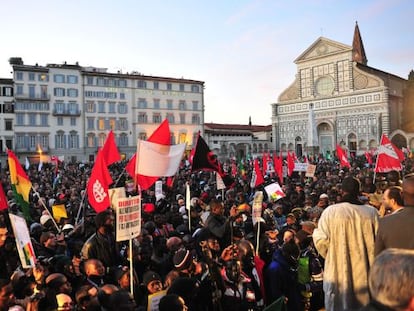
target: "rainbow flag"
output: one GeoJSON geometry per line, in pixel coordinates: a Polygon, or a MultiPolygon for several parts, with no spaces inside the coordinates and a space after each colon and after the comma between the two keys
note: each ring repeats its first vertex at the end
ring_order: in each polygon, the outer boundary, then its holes
{"type": "Polygon", "coordinates": [[[32,187],[32,184],[22,167],[19,161],[16,156],[11,150],[7,150],[10,176],[12,188],[15,198],[18,204],[21,208],[24,215],[27,220],[30,220],[29,203],[29,194],[32,187]]]}

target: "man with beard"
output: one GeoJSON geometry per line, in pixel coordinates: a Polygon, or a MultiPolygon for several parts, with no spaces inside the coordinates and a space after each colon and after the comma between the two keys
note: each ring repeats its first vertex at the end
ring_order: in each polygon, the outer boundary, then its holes
{"type": "Polygon", "coordinates": [[[123,262],[114,237],[114,216],[111,210],[106,210],[96,215],[95,220],[97,230],[84,244],[81,252],[83,260],[92,259],[99,259],[105,267],[108,273],[112,267],[113,268],[123,264],[123,262]]]}

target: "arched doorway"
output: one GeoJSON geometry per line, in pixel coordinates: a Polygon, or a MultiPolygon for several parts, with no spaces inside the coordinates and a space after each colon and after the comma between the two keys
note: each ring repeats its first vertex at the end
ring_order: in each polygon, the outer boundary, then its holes
{"type": "Polygon", "coordinates": [[[404,136],[400,134],[395,134],[391,140],[394,145],[401,149],[402,147],[407,148],[407,140],[404,136]]]}
{"type": "Polygon", "coordinates": [[[326,122],[322,122],[317,126],[317,130],[319,139],[319,152],[323,154],[327,154],[327,151],[331,152],[334,148],[333,147],[334,140],[333,142],[333,128],[330,124],[326,122]]]}
{"type": "Polygon", "coordinates": [[[355,157],[357,149],[357,139],[355,134],[354,133],[350,133],[348,136],[347,141],[348,139],[347,145],[348,143],[348,149],[351,155],[351,156],[355,157]]]}
{"type": "Polygon", "coordinates": [[[296,153],[296,154],[298,157],[302,157],[303,149],[302,151],[303,146],[302,148],[301,136],[300,138],[299,136],[295,138],[296,150],[295,149],[296,153]]]}

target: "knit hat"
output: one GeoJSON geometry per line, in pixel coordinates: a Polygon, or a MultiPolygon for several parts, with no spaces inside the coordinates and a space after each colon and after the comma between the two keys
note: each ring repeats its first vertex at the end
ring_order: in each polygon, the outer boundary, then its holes
{"type": "Polygon", "coordinates": [[[174,256],[173,259],[174,266],[179,270],[184,270],[189,268],[192,262],[192,257],[189,250],[182,248],[177,251],[174,256]]]}
{"type": "Polygon", "coordinates": [[[120,280],[123,276],[124,275],[127,273],[129,273],[129,269],[119,268],[117,268],[114,272],[114,277],[115,281],[116,281],[120,280]]]}
{"type": "Polygon", "coordinates": [[[41,216],[40,219],[40,223],[43,227],[45,225],[47,221],[51,220],[51,217],[49,215],[45,214],[41,216]]]}
{"type": "Polygon", "coordinates": [[[143,282],[146,286],[151,282],[155,280],[162,282],[162,280],[159,274],[153,271],[147,271],[143,276],[143,282]]]}

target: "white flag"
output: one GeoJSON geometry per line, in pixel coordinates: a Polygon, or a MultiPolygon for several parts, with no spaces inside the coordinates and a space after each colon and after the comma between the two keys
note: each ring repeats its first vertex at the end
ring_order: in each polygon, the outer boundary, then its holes
{"type": "Polygon", "coordinates": [[[27,157],[25,159],[25,167],[27,171],[30,167],[30,163],[27,157]]]}
{"type": "Polygon", "coordinates": [[[136,174],[152,177],[171,176],[175,175],[182,159],[186,144],[170,145],[165,145],[154,143],[148,141],[138,140],[137,147],[136,174]]]}

